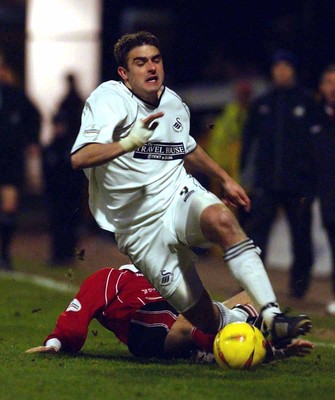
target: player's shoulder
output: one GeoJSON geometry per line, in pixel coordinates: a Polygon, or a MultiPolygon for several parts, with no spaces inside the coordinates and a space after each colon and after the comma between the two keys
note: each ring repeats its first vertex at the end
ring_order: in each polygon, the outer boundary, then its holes
{"type": "Polygon", "coordinates": [[[181,102],[183,102],[182,98],[173,90],[166,86],[164,88],[164,95],[171,98],[181,102]]]}
{"type": "Polygon", "coordinates": [[[132,97],[131,93],[127,87],[123,83],[119,81],[110,80],[102,83],[91,93],[87,100],[86,104],[90,106],[100,110],[100,111],[113,109],[122,114],[133,114],[132,109],[136,113],[137,106],[132,97]]]}
{"type": "Polygon", "coordinates": [[[136,268],[135,266],[129,264],[121,267],[104,267],[99,269],[91,274],[84,282],[91,285],[95,282],[104,282],[108,281],[110,282],[114,282],[118,281],[121,277],[127,281],[128,279],[138,275],[143,275],[136,268]]]}
{"type": "Polygon", "coordinates": [[[124,85],[122,82],[113,80],[109,80],[109,81],[102,82],[96,89],[94,89],[90,95],[90,98],[101,97],[105,97],[104,96],[108,97],[113,96],[120,96],[122,97],[126,95],[126,93],[124,89],[124,85]]]}
{"type": "Polygon", "coordinates": [[[164,91],[164,95],[167,98],[168,102],[173,102],[175,106],[179,107],[179,106],[184,108],[190,116],[190,112],[189,109],[187,105],[179,95],[173,90],[165,86],[164,91]]]}

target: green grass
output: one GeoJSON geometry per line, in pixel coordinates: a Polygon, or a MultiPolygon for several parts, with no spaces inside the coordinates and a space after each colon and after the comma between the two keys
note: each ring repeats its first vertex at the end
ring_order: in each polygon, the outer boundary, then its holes
{"type": "MultiPolygon", "coordinates": [[[[157,360],[139,360],[132,357],[125,346],[121,344],[107,331],[95,322],[91,323],[88,339],[83,349],[77,356],[37,354],[24,354],[25,349],[41,344],[46,335],[51,331],[58,315],[71,300],[72,294],[44,288],[28,282],[21,282],[13,278],[0,276],[0,318],[1,322],[0,335],[0,396],[1,400],[24,399],[72,399],[143,399],[147,400],[184,399],[228,400],[245,399],[285,399],[289,400],[330,399],[335,391],[334,371],[335,367],[335,349],[332,345],[335,337],[335,324],[332,318],[313,316],[315,329],[309,338],[321,343],[329,343],[329,347],[317,346],[311,355],[303,359],[297,358],[270,365],[263,365],[255,371],[225,371],[214,365],[197,365],[181,360],[164,362],[157,360]]],[[[58,271],[59,276],[66,280],[62,271],[58,271]]]]}

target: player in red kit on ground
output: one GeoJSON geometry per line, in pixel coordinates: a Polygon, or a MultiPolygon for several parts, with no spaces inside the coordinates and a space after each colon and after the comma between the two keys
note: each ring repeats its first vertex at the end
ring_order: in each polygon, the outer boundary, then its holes
{"type": "MultiPolygon", "coordinates": [[[[119,340],[128,346],[131,353],[138,356],[147,357],[155,356],[162,358],[173,356],[183,357],[193,349],[200,346],[204,350],[211,350],[213,340],[215,335],[206,335],[196,329],[165,301],[159,293],[133,265],[125,265],[119,269],[109,268],[104,268],[96,272],[86,279],[75,297],[61,314],[53,331],[44,341],[44,346],[36,348],[41,351],[56,352],[60,350],[67,352],[78,352],[84,344],[87,336],[89,324],[94,317],[107,329],[113,332],[119,340]],[[210,345],[206,348],[208,341],[210,345]]],[[[239,309],[234,312],[234,320],[245,320],[249,317],[246,311],[239,309]]],[[[254,316],[258,315],[251,306],[249,312],[254,316]]]]}
{"type": "MultiPolygon", "coordinates": [[[[68,306],[60,315],[53,331],[44,341],[44,345],[28,349],[27,353],[55,353],[61,352],[77,353],[83,346],[87,337],[89,324],[94,317],[104,327],[114,333],[119,340],[128,346],[129,350],[133,355],[143,357],[172,358],[189,358],[198,351],[212,353],[214,334],[205,334],[193,326],[167,302],[162,297],[159,293],[133,265],[129,264],[118,268],[104,268],[94,273],[84,281],[80,289],[68,306]]],[[[233,307],[231,311],[231,322],[238,321],[245,321],[254,322],[258,315],[253,306],[249,304],[239,305],[233,307]]],[[[290,348],[290,355],[304,355],[313,347],[312,343],[297,338],[290,348]]],[[[238,301],[245,302],[249,297],[243,292],[227,301],[227,306],[231,306],[238,301]]]]}

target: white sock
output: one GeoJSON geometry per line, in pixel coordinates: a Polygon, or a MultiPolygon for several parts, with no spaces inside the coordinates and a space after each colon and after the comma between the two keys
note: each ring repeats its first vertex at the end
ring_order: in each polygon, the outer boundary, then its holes
{"type": "Polygon", "coordinates": [[[246,322],[249,316],[249,314],[241,309],[237,308],[230,310],[231,312],[231,317],[230,322],[246,322]]]}
{"type": "Polygon", "coordinates": [[[226,306],[222,303],[217,301],[213,301],[213,304],[216,305],[219,310],[220,314],[220,325],[219,330],[230,323],[237,322],[246,322],[249,316],[249,314],[241,309],[235,308],[237,309],[231,309],[226,306]]]}
{"type": "Polygon", "coordinates": [[[276,304],[276,297],[260,256],[260,249],[256,247],[251,239],[247,239],[243,241],[225,251],[224,260],[226,262],[231,273],[234,277],[246,291],[251,298],[254,304],[260,310],[265,307],[264,311],[262,315],[267,325],[271,326],[272,320],[275,313],[280,313],[280,309],[276,304]]]}
{"type": "Polygon", "coordinates": [[[218,330],[218,331],[231,322],[234,322],[232,321],[231,320],[231,310],[228,308],[223,304],[217,301],[213,301],[213,303],[218,309],[220,313],[220,324],[218,330]]]}

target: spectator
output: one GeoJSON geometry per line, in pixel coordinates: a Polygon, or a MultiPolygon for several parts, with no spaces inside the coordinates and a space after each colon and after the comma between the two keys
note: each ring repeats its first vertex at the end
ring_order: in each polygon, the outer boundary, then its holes
{"type": "MultiPolygon", "coordinates": [[[[206,148],[207,152],[234,180],[239,181],[240,166],[239,165],[243,128],[246,120],[251,99],[252,89],[250,83],[240,79],[235,85],[235,98],[232,102],[225,105],[221,113],[214,119],[214,126],[209,135],[206,148]]],[[[223,197],[222,189],[221,185],[217,185],[217,181],[212,180],[211,185],[211,190],[220,197],[223,197]]]]}
{"type": "Polygon", "coordinates": [[[318,193],[320,200],[322,219],[329,243],[332,260],[332,280],[333,300],[327,305],[326,310],[330,315],[335,315],[335,190],[334,186],[335,176],[335,63],[327,67],[321,75],[319,88],[322,97],[319,106],[319,110],[315,124],[312,128],[313,140],[315,147],[317,178],[317,183],[318,193]]]}
{"type": "Polygon", "coordinates": [[[17,86],[13,84],[13,75],[10,71],[10,69],[2,57],[0,59],[0,172],[0,239],[1,243],[0,256],[0,269],[13,270],[13,264],[10,249],[12,240],[16,229],[16,217],[19,207],[19,202],[20,190],[24,182],[25,174],[25,157],[26,151],[36,149],[38,146],[40,127],[40,114],[36,108],[23,91],[17,86]]]}
{"type": "Polygon", "coordinates": [[[75,139],[79,131],[82,111],[84,106],[84,101],[79,93],[77,86],[76,76],[72,73],[68,73],[65,77],[66,82],[67,86],[67,90],[65,95],[60,102],[58,108],[58,114],[65,113],[64,115],[67,115],[67,123],[69,131],[70,136],[75,139]]]}
{"type": "Polygon", "coordinates": [[[73,262],[75,257],[75,250],[79,237],[79,229],[83,214],[84,173],[80,171],[74,171],[71,166],[70,157],[70,151],[73,144],[72,119],[68,112],[63,109],[53,117],[53,130],[54,136],[51,143],[42,149],[42,165],[46,205],[49,222],[49,230],[51,237],[51,257],[48,263],[52,266],[60,266],[69,264],[73,262]]]}
{"type": "Polygon", "coordinates": [[[309,287],[313,255],[311,235],[312,204],[315,188],[315,172],[313,165],[310,130],[315,109],[313,98],[301,87],[297,84],[296,77],[297,60],[294,54],[285,50],[279,50],[274,55],[272,62],[272,71],[273,88],[267,93],[255,101],[252,105],[243,136],[243,145],[241,165],[243,178],[242,182],[250,192],[252,203],[251,213],[246,217],[243,224],[246,232],[263,251],[263,259],[265,259],[270,229],[279,208],[284,208],[289,223],[292,241],[293,261],[290,271],[290,288],[292,297],[301,298],[305,295],[309,287]]]}

